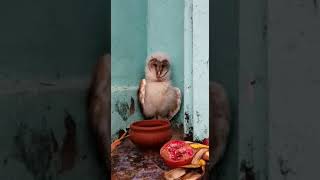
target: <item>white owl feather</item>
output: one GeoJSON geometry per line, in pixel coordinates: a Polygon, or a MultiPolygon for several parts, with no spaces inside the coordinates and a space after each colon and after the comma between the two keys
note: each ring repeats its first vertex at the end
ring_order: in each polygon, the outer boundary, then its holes
{"type": "Polygon", "coordinates": [[[181,104],[181,94],[180,89],[171,85],[170,74],[171,76],[171,68],[170,70],[171,62],[170,57],[166,54],[161,52],[157,52],[152,54],[148,57],[146,61],[145,72],[145,79],[141,80],[138,92],[138,96],[142,109],[144,116],[149,119],[165,119],[170,120],[179,112],[181,104]]]}

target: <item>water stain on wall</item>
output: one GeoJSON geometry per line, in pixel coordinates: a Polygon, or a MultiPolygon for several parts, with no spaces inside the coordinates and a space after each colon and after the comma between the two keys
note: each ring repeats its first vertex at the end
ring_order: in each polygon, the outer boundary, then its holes
{"type": "Polygon", "coordinates": [[[200,114],[197,110],[196,113],[197,119],[197,123],[200,123],[201,121],[200,114]]]}
{"type": "Polygon", "coordinates": [[[40,130],[31,129],[27,125],[22,123],[19,126],[16,134],[14,138],[15,150],[16,150],[15,154],[15,158],[25,165],[27,170],[33,175],[35,180],[45,180],[49,178],[54,175],[50,171],[53,165],[53,159],[57,150],[57,141],[52,130],[52,129],[45,128],[40,130]]]}
{"type": "Polygon", "coordinates": [[[188,133],[184,135],[184,140],[191,141],[193,140],[193,127],[190,123],[190,116],[189,112],[185,112],[184,114],[185,116],[184,115],[184,120],[188,128],[187,132],[188,133]]]}
{"type": "Polygon", "coordinates": [[[249,161],[243,160],[242,159],[240,166],[241,178],[239,179],[244,180],[255,180],[255,176],[254,167],[249,161]]]}
{"type": "Polygon", "coordinates": [[[8,158],[6,157],[3,161],[3,166],[6,166],[8,163],[8,158]]]}
{"type": "Polygon", "coordinates": [[[263,26],[263,30],[262,35],[263,41],[267,41],[268,31],[268,25],[266,21],[263,26]]]}
{"type": "Polygon", "coordinates": [[[284,179],[286,179],[289,174],[295,174],[295,173],[288,165],[288,160],[286,160],[281,157],[279,157],[278,160],[280,171],[280,172],[284,179]]]}
{"type": "Polygon", "coordinates": [[[191,123],[190,116],[189,112],[185,112],[184,115],[185,115],[184,118],[186,124],[188,128],[187,132],[188,133],[183,136],[185,136],[184,139],[190,141],[194,140],[193,139],[193,125],[191,123]]]}
{"type": "Polygon", "coordinates": [[[190,122],[190,116],[188,112],[185,112],[185,121],[188,125],[190,122]]]}
{"type": "Polygon", "coordinates": [[[129,106],[127,103],[128,102],[125,102],[117,101],[115,105],[116,106],[116,110],[121,117],[124,121],[127,121],[128,118],[129,106]]]}
{"type": "MultiPolygon", "coordinates": [[[[17,129],[16,135],[14,137],[14,158],[23,164],[28,171],[32,174],[35,180],[51,180],[58,176],[59,174],[70,170],[74,167],[77,154],[76,131],[76,124],[71,115],[67,111],[64,121],[65,129],[65,133],[62,146],[59,150],[59,145],[52,129],[47,127],[45,122],[41,129],[36,129],[30,128],[26,123],[20,123],[17,129]]],[[[4,165],[9,161],[5,158],[4,165]]],[[[47,121],[44,117],[43,121],[47,121]]]]}
{"type": "Polygon", "coordinates": [[[66,171],[70,170],[74,167],[76,158],[78,151],[77,152],[76,133],[76,124],[71,115],[66,111],[66,116],[64,120],[65,131],[65,135],[64,137],[62,146],[60,154],[61,162],[61,166],[59,170],[59,173],[62,173],[66,171]]]}
{"type": "Polygon", "coordinates": [[[313,4],[315,9],[318,9],[318,0],[313,0],[313,4]]]}
{"type": "Polygon", "coordinates": [[[249,152],[248,157],[241,160],[240,165],[240,172],[241,180],[255,180],[259,178],[259,170],[255,170],[254,155],[255,148],[254,144],[254,140],[252,136],[251,138],[247,145],[248,151],[249,152]]]}
{"type": "Polygon", "coordinates": [[[135,102],[132,96],[131,98],[130,111],[129,116],[133,115],[135,111],[135,102]]]}

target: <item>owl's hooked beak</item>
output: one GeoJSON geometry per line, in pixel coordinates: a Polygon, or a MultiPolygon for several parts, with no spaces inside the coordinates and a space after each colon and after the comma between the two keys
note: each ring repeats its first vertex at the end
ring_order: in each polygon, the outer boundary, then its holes
{"type": "Polygon", "coordinates": [[[156,69],[156,74],[157,78],[161,78],[162,70],[161,65],[158,61],[155,71],[156,69]]]}

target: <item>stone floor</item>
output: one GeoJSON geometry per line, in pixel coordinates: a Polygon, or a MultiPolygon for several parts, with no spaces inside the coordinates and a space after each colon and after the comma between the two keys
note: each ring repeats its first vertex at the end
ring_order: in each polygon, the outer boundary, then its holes
{"type": "MultiPolygon", "coordinates": [[[[153,180],[159,180],[163,179],[162,176],[163,172],[169,169],[164,163],[159,154],[159,150],[143,150],[139,149],[127,138],[111,154],[112,158],[112,179],[117,180],[115,179],[122,180],[153,180]]],[[[172,139],[183,139],[183,130],[179,130],[174,132],[172,139]]]]}

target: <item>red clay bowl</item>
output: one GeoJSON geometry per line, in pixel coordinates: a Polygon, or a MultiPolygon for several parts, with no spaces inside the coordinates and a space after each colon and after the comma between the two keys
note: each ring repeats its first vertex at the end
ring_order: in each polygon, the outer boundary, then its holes
{"type": "Polygon", "coordinates": [[[171,125],[169,121],[167,120],[140,120],[142,121],[138,121],[131,124],[129,132],[129,137],[132,142],[137,146],[140,147],[155,148],[159,148],[164,144],[171,139],[172,135],[171,125]]]}

